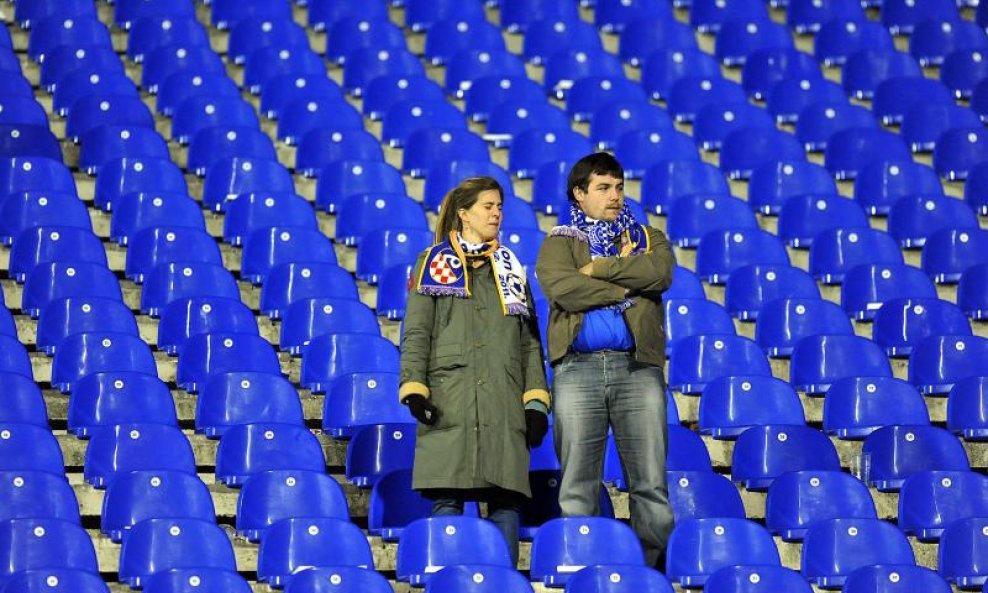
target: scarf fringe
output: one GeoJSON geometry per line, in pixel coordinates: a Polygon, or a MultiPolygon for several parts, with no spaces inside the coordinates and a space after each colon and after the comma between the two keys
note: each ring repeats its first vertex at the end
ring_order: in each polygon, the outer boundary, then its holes
{"type": "Polygon", "coordinates": [[[530,312],[529,308],[525,305],[521,303],[511,303],[506,306],[506,311],[507,315],[515,315],[527,318],[530,316],[530,312]]]}
{"type": "Polygon", "coordinates": [[[424,285],[419,287],[419,292],[424,295],[441,297],[444,296],[450,296],[460,298],[469,298],[466,289],[454,287],[436,286],[428,286],[424,285]]]}
{"type": "Polygon", "coordinates": [[[549,236],[563,236],[576,238],[586,243],[589,243],[589,238],[585,232],[573,226],[557,226],[550,230],[549,236]]]}

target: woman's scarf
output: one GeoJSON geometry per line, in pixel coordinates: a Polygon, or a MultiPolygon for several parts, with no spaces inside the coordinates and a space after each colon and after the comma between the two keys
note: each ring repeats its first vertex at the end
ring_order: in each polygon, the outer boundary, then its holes
{"type": "Polygon", "coordinates": [[[452,231],[448,239],[431,247],[417,281],[417,292],[429,296],[451,296],[461,298],[470,298],[469,259],[488,258],[497,278],[498,292],[504,314],[527,317],[530,313],[526,296],[527,276],[523,266],[512,251],[495,240],[482,243],[471,243],[464,240],[456,231],[452,231]]]}

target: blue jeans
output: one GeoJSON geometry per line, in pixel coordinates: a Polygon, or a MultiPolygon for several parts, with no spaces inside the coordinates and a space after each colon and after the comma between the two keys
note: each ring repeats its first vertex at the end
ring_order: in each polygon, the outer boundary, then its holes
{"type": "Polygon", "coordinates": [[[422,493],[433,501],[431,516],[462,515],[465,501],[487,502],[487,518],[498,528],[506,541],[513,567],[518,568],[520,512],[523,502],[523,495],[498,488],[480,490],[430,489],[422,493]]]}
{"type": "Polygon", "coordinates": [[[669,503],[666,470],[667,444],[665,382],[661,368],[639,363],[627,352],[604,351],[591,353],[570,353],[555,365],[553,374],[554,444],[563,469],[559,500],[563,516],[597,515],[599,511],[599,490],[603,475],[604,456],[609,426],[613,433],[629,488],[631,525],[641,542],[647,563],[653,567],[662,560],[673,524],[673,513],[669,503]]]}

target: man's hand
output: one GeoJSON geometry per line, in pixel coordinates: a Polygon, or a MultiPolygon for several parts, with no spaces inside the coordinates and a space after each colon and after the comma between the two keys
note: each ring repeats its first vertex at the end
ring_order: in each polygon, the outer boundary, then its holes
{"type": "Polygon", "coordinates": [[[549,428],[547,415],[540,411],[532,409],[525,409],[526,431],[526,444],[531,449],[539,446],[547,433],[549,428]]]}
{"type": "Polygon", "coordinates": [[[625,257],[630,256],[632,252],[634,247],[632,243],[625,237],[623,240],[622,246],[620,250],[619,257],[625,257]]]}
{"type": "Polygon", "coordinates": [[[587,276],[592,276],[593,262],[591,262],[579,268],[579,272],[587,276]]]}
{"type": "Polygon", "coordinates": [[[404,402],[409,408],[412,415],[421,423],[430,426],[434,425],[438,422],[440,415],[440,411],[433,403],[423,396],[418,394],[413,394],[406,397],[404,402]]]}

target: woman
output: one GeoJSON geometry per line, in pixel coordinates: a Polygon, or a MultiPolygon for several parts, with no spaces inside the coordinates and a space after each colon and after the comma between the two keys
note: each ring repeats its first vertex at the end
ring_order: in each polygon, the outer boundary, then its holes
{"type": "Polygon", "coordinates": [[[549,398],[533,301],[524,270],[515,255],[497,241],[502,219],[503,189],[492,177],[467,178],[444,197],[436,229],[436,244],[420,255],[411,283],[401,345],[401,383],[399,396],[419,422],[412,485],[433,501],[432,515],[461,515],[465,500],[483,501],[488,504],[488,517],[503,533],[513,560],[517,566],[519,513],[523,500],[529,496],[529,448],[539,446],[548,429],[549,398]]]}

